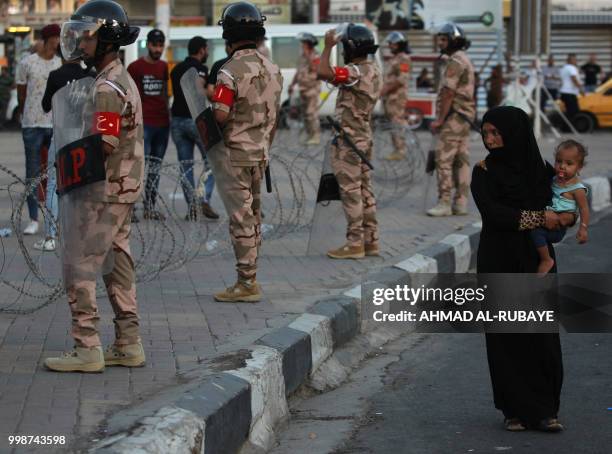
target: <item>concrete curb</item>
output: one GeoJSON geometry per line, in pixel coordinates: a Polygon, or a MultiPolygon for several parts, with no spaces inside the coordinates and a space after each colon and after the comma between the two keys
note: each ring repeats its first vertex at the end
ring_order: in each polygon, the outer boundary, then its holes
{"type": "MultiPolygon", "coordinates": [[[[95,445],[89,452],[104,453],[202,453],[206,454],[235,453],[247,442],[257,451],[267,451],[274,442],[274,428],[289,417],[287,398],[301,386],[309,382],[338,348],[356,336],[362,326],[359,314],[361,291],[360,284],[341,295],[320,300],[305,313],[286,326],[267,334],[245,349],[211,360],[208,365],[210,370],[195,385],[175,396],[163,398],[158,406],[154,401],[145,408],[146,415],[129,424],[129,430],[119,423],[122,428],[95,445]]],[[[456,233],[450,234],[437,243],[391,266],[381,268],[367,275],[364,283],[388,286],[400,281],[420,284],[419,274],[464,273],[475,266],[481,223],[476,223],[456,233]]],[[[595,177],[584,180],[589,189],[589,203],[594,213],[611,206],[612,175],[604,177],[595,177]]]]}

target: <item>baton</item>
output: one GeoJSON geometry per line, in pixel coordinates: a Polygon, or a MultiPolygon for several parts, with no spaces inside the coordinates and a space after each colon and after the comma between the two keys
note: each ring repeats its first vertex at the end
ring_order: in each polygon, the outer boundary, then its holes
{"type": "Polygon", "coordinates": [[[270,170],[269,165],[267,165],[265,171],[265,177],[266,189],[267,193],[271,193],[272,191],[272,187],[270,170]]]}
{"type": "Polygon", "coordinates": [[[330,116],[326,116],[327,120],[333,128],[349,146],[371,170],[374,170],[373,166],[362,151],[358,149],[352,141],[346,134],[338,122],[330,116]]]}

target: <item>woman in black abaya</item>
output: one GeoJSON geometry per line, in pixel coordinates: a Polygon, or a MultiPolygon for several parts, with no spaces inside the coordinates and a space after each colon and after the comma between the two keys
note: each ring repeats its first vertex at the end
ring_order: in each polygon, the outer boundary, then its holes
{"type": "MultiPolygon", "coordinates": [[[[482,121],[483,141],[490,154],[474,167],[471,186],[472,195],[480,212],[483,224],[477,257],[477,273],[536,273],[539,260],[537,252],[530,238],[529,230],[541,226],[551,229],[560,228],[558,215],[545,209],[551,198],[552,167],[543,161],[527,116],[522,110],[512,107],[497,107],[487,112],[482,121]]],[[[519,431],[529,428],[555,432],[564,430],[557,418],[563,374],[561,347],[558,334],[488,334],[486,338],[487,354],[496,408],[504,413],[506,430],[519,431]]]]}

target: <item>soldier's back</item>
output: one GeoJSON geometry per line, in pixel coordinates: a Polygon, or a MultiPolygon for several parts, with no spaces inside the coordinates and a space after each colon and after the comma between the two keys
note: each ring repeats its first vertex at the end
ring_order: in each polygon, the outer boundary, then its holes
{"type": "Polygon", "coordinates": [[[223,131],[226,146],[230,149],[230,154],[232,161],[260,161],[267,157],[270,136],[275,125],[282,87],[282,77],[279,67],[273,63],[255,49],[237,50],[230,59],[220,69],[219,79],[227,83],[235,92],[234,106],[223,131]]]}

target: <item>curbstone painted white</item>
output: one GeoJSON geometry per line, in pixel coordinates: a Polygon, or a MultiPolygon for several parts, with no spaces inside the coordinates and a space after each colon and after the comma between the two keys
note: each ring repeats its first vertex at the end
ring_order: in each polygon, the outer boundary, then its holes
{"type": "Polygon", "coordinates": [[[291,323],[288,327],[296,330],[307,333],[310,337],[312,357],[312,368],[310,374],[311,378],[315,372],[328,357],[330,357],[333,351],[333,336],[331,326],[331,320],[327,317],[315,314],[303,314],[291,323]]]}
{"type": "Polygon", "coordinates": [[[609,178],[604,177],[593,177],[583,180],[583,183],[589,186],[591,194],[591,206],[594,211],[600,211],[610,206],[611,204],[611,191],[609,178]]]}
{"type": "Polygon", "coordinates": [[[115,454],[136,454],[199,453],[204,453],[205,435],[205,421],[192,412],[176,407],[168,406],[160,408],[153,416],[143,418],[136,429],[129,433],[125,432],[114,436],[97,444],[89,452],[111,452],[115,454]]]}
{"type": "Polygon", "coordinates": [[[439,242],[452,246],[454,250],[455,260],[455,273],[464,273],[468,271],[470,266],[471,252],[470,240],[467,235],[459,234],[450,234],[439,242]]]}
{"type": "Polygon", "coordinates": [[[352,298],[361,299],[361,285],[357,285],[359,286],[354,287],[343,293],[344,296],[350,297],[352,298]]]}
{"type": "Polygon", "coordinates": [[[234,375],[247,381],[251,386],[251,411],[252,415],[249,441],[254,445],[266,450],[272,447],[274,440],[274,426],[288,416],[288,407],[285,392],[285,386],[282,363],[282,355],[274,348],[263,346],[252,346],[251,358],[246,360],[246,367],[234,370],[226,371],[226,373],[234,375]]]}
{"type": "Polygon", "coordinates": [[[416,287],[423,285],[427,286],[438,272],[438,264],[436,259],[418,253],[405,260],[394,265],[394,267],[402,270],[408,272],[411,276],[413,286],[416,287]]]}
{"type": "Polygon", "coordinates": [[[430,273],[434,274],[438,272],[438,267],[436,259],[418,253],[405,260],[394,265],[394,267],[401,269],[410,273],[430,273]]]}
{"type": "Polygon", "coordinates": [[[331,356],[315,371],[308,383],[309,386],[320,392],[324,392],[338,387],[347,380],[351,372],[351,368],[344,365],[334,356],[331,356]]]}

